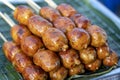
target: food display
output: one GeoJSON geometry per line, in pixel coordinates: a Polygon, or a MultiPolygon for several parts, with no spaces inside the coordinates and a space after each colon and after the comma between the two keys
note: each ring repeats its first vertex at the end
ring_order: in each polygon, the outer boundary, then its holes
{"type": "Polygon", "coordinates": [[[16,8],[14,12],[14,18],[21,24],[12,28],[11,33],[12,39],[13,37],[14,42],[5,42],[3,46],[3,50],[6,57],[13,65],[18,72],[20,72],[25,80],[64,80],[69,77],[76,75],[87,73],[87,71],[94,72],[95,72],[101,68],[101,66],[109,67],[117,65],[118,61],[118,56],[115,52],[111,50],[107,42],[107,35],[105,31],[99,26],[91,23],[90,20],[81,14],[78,13],[73,7],[68,4],[64,3],[61,3],[56,9],[49,7],[43,7],[41,8],[39,14],[41,15],[36,15],[29,7],[21,5],[16,8]],[[21,25],[26,25],[24,26],[19,26],[21,25]]]}

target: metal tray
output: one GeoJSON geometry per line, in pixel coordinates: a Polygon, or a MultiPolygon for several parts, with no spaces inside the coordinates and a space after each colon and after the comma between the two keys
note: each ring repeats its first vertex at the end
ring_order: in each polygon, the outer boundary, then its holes
{"type": "MultiPolygon", "coordinates": [[[[99,12],[92,8],[87,1],[88,0],[53,0],[58,4],[62,3],[64,2],[69,4],[73,6],[77,11],[90,19],[92,23],[100,26],[107,32],[108,38],[108,42],[110,47],[118,53],[119,53],[118,55],[120,56],[120,31],[114,23],[106,17],[99,12]]],[[[10,62],[6,59],[2,50],[2,45],[4,42],[0,37],[0,80],[23,80],[22,76],[17,72],[16,71],[10,62]]],[[[7,39],[8,40],[12,40],[12,39],[10,35],[10,27],[4,20],[0,18],[0,32],[4,33],[3,34],[7,39]]],[[[0,4],[0,11],[5,12],[12,18],[13,18],[12,11],[12,10],[8,8],[8,7],[1,3],[0,4]]],[[[47,6],[47,3],[46,3],[42,1],[38,2],[37,3],[41,6],[47,6]]],[[[16,6],[22,4],[27,5],[26,3],[12,3],[16,6]]],[[[84,78],[87,79],[91,79],[89,78],[84,78]]]]}

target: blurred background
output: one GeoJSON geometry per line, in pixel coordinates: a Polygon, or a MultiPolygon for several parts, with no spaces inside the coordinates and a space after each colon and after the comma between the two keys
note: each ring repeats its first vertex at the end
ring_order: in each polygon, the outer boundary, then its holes
{"type": "Polygon", "coordinates": [[[120,0],[98,0],[109,9],[118,16],[120,17],[120,0]]]}

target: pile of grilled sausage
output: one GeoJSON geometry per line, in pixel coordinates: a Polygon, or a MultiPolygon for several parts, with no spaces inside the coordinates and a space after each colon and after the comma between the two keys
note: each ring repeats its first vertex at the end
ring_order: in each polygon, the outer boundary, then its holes
{"type": "Polygon", "coordinates": [[[18,72],[22,74],[23,78],[26,80],[50,80],[48,79],[55,80],[63,80],[73,75],[79,74],[83,74],[87,71],[91,71],[94,72],[99,69],[100,69],[101,66],[106,66],[111,67],[109,66],[117,65],[118,61],[118,55],[111,49],[110,48],[107,42],[107,35],[105,31],[100,27],[96,25],[91,23],[89,19],[84,16],[76,11],[72,6],[68,4],[63,3],[59,5],[58,5],[56,9],[46,6],[48,7],[42,7],[39,11],[39,15],[35,14],[33,10],[28,7],[24,5],[17,6],[15,10],[13,15],[15,20],[17,20],[19,24],[18,25],[14,25],[11,29],[11,34],[13,41],[3,43],[3,49],[4,53],[7,58],[13,65],[18,72]]]}

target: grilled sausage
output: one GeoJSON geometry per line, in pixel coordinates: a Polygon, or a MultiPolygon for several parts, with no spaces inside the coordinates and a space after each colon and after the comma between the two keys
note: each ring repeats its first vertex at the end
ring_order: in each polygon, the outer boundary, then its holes
{"type": "Polygon", "coordinates": [[[72,21],[72,20],[66,17],[61,17],[57,18],[54,22],[54,26],[63,32],[66,33],[70,31],[74,28],[75,28],[75,25],[72,21]]]}
{"type": "Polygon", "coordinates": [[[27,37],[22,39],[21,42],[21,48],[26,55],[32,57],[33,57],[33,56],[37,51],[38,49],[42,49],[43,48],[43,44],[41,40],[41,39],[36,36],[32,35],[28,36],[27,37]]]}
{"type": "Polygon", "coordinates": [[[68,48],[68,41],[64,33],[61,31],[55,28],[49,28],[48,31],[47,29],[45,33],[44,33],[42,38],[45,46],[50,50],[58,52],[59,51],[66,51],[68,48]]]}
{"type": "Polygon", "coordinates": [[[112,50],[111,52],[110,50],[110,55],[108,56],[104,59],[103,60],[103,64],[106,66],[112,66],[117,65],[119,59],[117,54],[112,50]]]}
{"type": "Polygon", "coordinates": [[[54,70],[50,72],[49,73],[51,80],[65,80],[68,74],[68,70],[66,68],[62,67],[58,68],[60,69],[54,70]]]}
{"type": "Polygon", "coordinates": [[[94,72],[100,68],[101,64],[101,60],[97,59],[95,61],[89,64],[86,64],[85,67],[86,69],[94,72]]]}
{"type": "Polygon", "coordinates": [[[74,67],[80,64],[81,63],[80,60],[79,56],[76,50],[72,49],[67,49],[69,50],[59,52],[59,55],[63,64],[65,68],[69,68],[69,69],[74,67]]]}
{"type": "Polygon", "coordinates": [[[35,14],[33,13],[35,12],[31,11],[33,10],[28,7],[24,5],[21,5],[17,7],[16,8],[13,15],[14,15],[14,18],[21,24],[27,25],[28,23],[28,19],[35,14]]]}
{"type": "Polygon", "coordinates": [[[71,16],[71,19],[74,21],[78,28],[83,28],[84,29],[88,28],[91,24],[90,20],[84,16],[80,14],[73,14],[75,15],[71,16]]]}
{"type": "Polygon", "coordinates": [[[96,50],[92,47],[88,47],[85,49],[81,50],[79,54],[80,54],[80,58],[83,63],[85,64],[89,64],[95,61],[97,57],[96,50]]]}
{"type": "Polygon", "coordinates": [[[48,78],[48,77],[47,73],[40,68],[40,67],[32,65],[25,67],[24,71],[22,73],[24,79],[27,80],[47,80],[48,78]]]}
{"type": "Polygon", "coordinates": [[[30,65],[32,65],[32,62],[29,57],[28,57],[22,52],[20,52],[16,54],[12,62],[13,65],[18,72],[22,73],[25,68],[30,65]]]}
{"type": "Polygon", "coordinates": [[[110,55],[109,47],[107,43],[106,44],[100,47],[96,48],[98,57],[100,60],[104,59],[108,56],[110,55]]]}
{"type": "Polygon", "coordinates": [[[14,25],[11,29],[11,34],[12,38],[16,43],[20,45],[21,43],[21,39],[22,39],[32,34],[31,33],[26,27],[27,26],[19,25],[14,25]]]}
{"type": "Polygon", "coordinates": [[[99,47],[104,45],[105,44],[107,39],[107,35],[105,31],[103,29],[96,25],[93,25],[87,28],[87,29],[89,33],[91,36],[91,45],[95,47],[99,47]]]}
{"type": "Polygon", "coordinates": [[[18,52],[21,52],[20,47],[15,43],[11,41],[9,42],[5,42],[3,45],[3,50],[6,57],[9,61],[13,61],[13,59],[18,52]]]}
{"type": "Polygon", "coordinates": [[[35,64],[41,67],[44,71],[49,72],[53,70],[58,69],[60,66],[60,60],[58,56],[56,55],[57,54],[49,50],[40,50],[33,56],[33,60],[35,64]]]}
{"type": "Polygon", "coordinates": [[[77,74],[81,74],[85,72],[84,66],[85,65],[81,64],[79,65],[78,65],[70,69],[69,70],[69,76],[76,75],[77,74]]]}
{"type": "Polygon", "coordinates": [[[58,11],[58,10],[52,8],[47,6],[48,7],[42,7],[40,10],[40,15],[46,19],[52,22],[54,21],[61,16],[59,12],[58,11]]]}
{"type": "Polygon", "coordinates": [[[77,12],[72,6],[68,4],[63,3],[59,5],[58,4],[57,9],[63,16],[68,17],[69,17],[77,13],[77,12]]]}
{"type": "Polygon", "coordinates": [[[72,29],[70,32],[69,31],[67,35],[68,39],[70,42],[71,47],[77,50],[81,50],[85,48],[87,48],[88,44],[89,46],[90,41],[90,37],[88,33],[88,32],[81,28],[76,28],[72,29]]]}
{"type": "Polygon", "coordinates": [[[31,17],[30,17],[28,21],[28,27],[31,32],[36,35],[40,37],[42,37],[43,33],[49,28],[53,27],[53,25],[45,19],[39,16],[40,15],[35,15],[31,17]]]}

